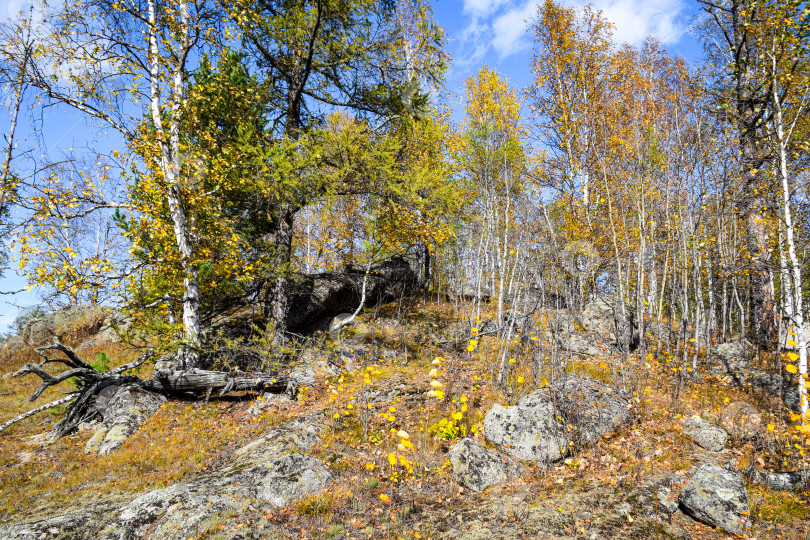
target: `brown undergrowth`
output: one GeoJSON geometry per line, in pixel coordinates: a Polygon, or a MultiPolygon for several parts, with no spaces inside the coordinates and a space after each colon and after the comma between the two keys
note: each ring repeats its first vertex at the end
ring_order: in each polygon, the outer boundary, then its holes
{"type": "MultiPolygon", "coordinates": [[[[591,358],[560,355],[552,371],[548,357],[538,356],[544,329],[505,344],[490,336],[457,332],[463,326],[449,305],[421,302],[367,313],[343,336],[363,350],[340,374],[319,376],[317,385],[304,389],[298,401],[265,409],[260,418],[247,414],[254,395],[232,396],[207,403],[171,400],[117,453],[107,456],[86,455],[83,450],[90,433],[84,431],[43,446],[36,436],[49,428],[40,421],[58,418],[58,411],[23,422],[0,436],[0,520],[13,520],[33,510],[51,514],[84,500],[109,499],[122,502],[145,490],[167,485],[228,464],[231,452],[288,419],[312,414],[323,419],[323,443],[312,450],[329,468],[336,479],[329,491],[280,509],[258,506],[221,522],[222,531],[248,527],[260,537],[274,538],[282,525],[287,538],[640,538],[723,538],[727,536],[677,512],[671,523],[623,510],[622,504],[655,478],[670,478],[675,495],[704,457],[680,428],[685,417],[718,415],[728,403],[741,400],[757,404],[764,412],[762,441],[731,441],[721,460],[736,460],[742,469],[754,458],[763,468],[809,467],[802,442],[785,438],[789,420],[776,401],[704,376],[686,377],[677,412],[672,409],[676,372],[665,357],[591,358]],[[483,417],[494,403],[511,404],[565,370],[620,385],[624,381],[634,403],[634,423],[588,448],[576,449],[562,462],[544,466],[527,465],[523,478],[476,494],[460,487],[453,479],[446,452],[463,435],[482,441],[483,417]],[[503,358],[508,365],[507,380],[499,386],[492,383],[493,372],[503,358]],[[441,390],[443,397],[427,397],[432,388],[441,390]]],[[[810,532],[808,493],[777,493],[749,485],[753,526],[751,538],[805,538],[810,532]]],[[[8,418],[25,410],[36,380],[6,378],[0,381],[0,408],[8,418]]],[[[29,351],[1,360],[4,373],[32,359],[29,351]]],[[[118,364],[136,356],[136,352],[116,349],[103,351],[118,364]]],[[[219,532],[213,530],[200,538],[215,538],[219,532]]],[[[41,400],[58,397],[55,389],[41,400]]],[[[331,353],[327,346],[320,354],[326,359],[331,353]]]]}

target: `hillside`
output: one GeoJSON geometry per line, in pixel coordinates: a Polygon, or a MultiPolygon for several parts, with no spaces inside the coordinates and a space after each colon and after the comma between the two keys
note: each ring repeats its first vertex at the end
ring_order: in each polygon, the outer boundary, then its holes
{"type": "MultiPolygon", "coordinates": [[[[664,344],[663,335],[676,335],[678,327],[663,323],[644,340],[648,353],[621,354],[610,332],[599,334],[599,318],[588,308],[574,315],[562,310],[540,309],[517,328],[513,322],[498,329],[490,315],[470,324],[466,305],[419,298],[366,311],[350,326],[297,343],[284,362],[265,369],[299,381],[296,395],[232,392],[208,399],[173,395],[117,450],[105,455],[85,452],[100,420],[84,423],[77,432],[52,442],[47,426],[60,418],[61,407],[28,419],[0,433],[0,538],[46,538],[204,538],[231,539],[272,538],[645,538],[727,538],[726,528],[745,538],[806,538],[810,531],[808,479],[762,472],[808,470],[807,436],[792,429],[795,417],[774,389],[770,358],[733,342],[713,351],[683,349],[698,356],[696,374],[676,357],[680,343],[664,344]],[[694,483],[706,471],[723,484],[712,489],[694,483]],[[738,478],[747,510],[731,497],[738,478]],[[543,406],[557,411],[540,423],[543,406]],[[494,383],[503,358],[502,384],[494,383]],[[562,440],[559,456],[550,450],[562,440]],[[534,437],[530,445],[516,433],[534,437]],[[713,492],[727,503],[710,500],[713,492]]],[[[95,322],[52,331],[87,359],[110,358],[109,370],[141,354],[109,334],[99,337],[104,315],[95,322]]],[[[34,405],[26,402],[40,381],[31,375],[0,379],[2,421],[60,396],[63,387],[48,389],[34,405]]],[[[2,349],[0,368],[7,374],[38,358],[31,347],[11,338],[2,349]]],[[[146,364],[137,374],[147,379],[154,366],[146,364]]]]}

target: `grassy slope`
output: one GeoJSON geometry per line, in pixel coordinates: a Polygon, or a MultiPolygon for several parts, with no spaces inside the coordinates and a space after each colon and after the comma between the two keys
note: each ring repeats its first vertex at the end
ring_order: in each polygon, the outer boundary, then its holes
{"type": "MultiPolygon", "coordinates": [[[[82,449],[92,432],[84,431],[42,447],[36,437],[48,428],[40,422],[59,419],[59,411],[44,413],[15,426],[0,435],[0,521],[15,521],[36,511],[44,516],[93,501],[123,502],[143,491],[175,482],[227,463],[229,453],[289,418],[315,413],[322,414],[329,429],[322,445],[314,450],[337,477],[331,490],[283,509],[257,508],[222,523],[229,530],[244,524],[257,531],[272,530],[282,523],[292,537],[334,538],[433,538],[451,530],[449,537],[486,538],[584,538],[595,532],[602,538],[667,538],[671,532],[696,538],[721,538],[726,536],[678,514],[670,527],[615,510],[643,483],[656,477],[678,475],[688,479],[700,455],[679,427],[685,415],[720,412],[727,401],[747,400],[766,410],[778,410],[777,405],[740,390],[702,381],[688,384],[682,393],[678,416],[671,411],[674,374],[665,358],[630,359],[626,372],[640,382],[635,424],[548,470],[530,466],[522,479],[474,495],[455,484],[445,454],[460,431],[484,440],[477,432],[492,403],[513,403],[545,380],[541,372],[535,382],[527,350],[538,342],[513,345],[509,396],[486,384],[495,356],[495,344],[483,337],[474,351],[454,352],[436,344],[444,340],[443,331],[458,326],[449,307],[417,303],[406,314],[393,307],[365,317],[349,332],[351,341],[368,345],[367,354],[357,357],[353,372],[319,379],[316,387],[305,389],[300,400],[289,405],[268,407],[261,418],[246,413],[254,395],[243,395],[209,403],[170,401],[116,454],[108,456],[85,455],[82,449]],[[426,399],[433,359],[439,355],[446,360],[441,367],[446,400],[426,399]],[[407,462],[390,465],[389,456],[397,451],[397,430],[409,431],[414,450],[405,454],[407,462]],[[460,421],[435,431],[442,419],[452,420],[452,413],[462,413],[460,421]],[[381,359],[383,348],[397,352],[397,357],[381,359]]],[[[753,487],[749,488],[755,537],[805,538],[810,528],[807,494],[779,494],[753,487]]],[[[795,448],[787,452],[779,433],[787,420],[769,412],[768,421],[776,428],[764,435],[778,452],[754,454],[753,446],[733,443],[722,459],[736,458],[742,468],[753,454],[774,470],[810,466],[795,448]]],[[[27,398],[38,384],[32,376],[21,379],[0,379],[0,408],[3,421],[30,408],[27,398]]],[[[567,364],[568,369],[610,382],[613,360],[579,360],[567,364]]],[[[0,373],[10,372],[35,357],[29,350],[0,360],[0,373]]],[[[137,352],[110,347],[105,351],[118,365],[137,356],[137,352]]],[[[60,389],[50,389],[37,403],[58,398],[60,389]]],[[[314,356],[329,356],[330,344],[314,352],[314,356]]]]}

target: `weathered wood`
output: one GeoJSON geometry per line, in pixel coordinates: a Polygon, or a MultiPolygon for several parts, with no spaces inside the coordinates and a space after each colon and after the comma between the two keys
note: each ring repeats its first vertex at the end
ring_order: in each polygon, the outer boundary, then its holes
{"type": "Polygon", "coordinates": [[[144,381],[139,386],[147,390],[165,394],[167,393],[186,392],[202,393],[211,390],[220,390],[220,396],[230,391],[261,390],[273,392],[283,392],[289,390],[290,382],[288,378],[260,373],[236,371],[225,372],[194,369],[181,371],[157,371],[152,380],[144,381]]]}
{"type": "Polygon", "coordinates": [[[176,393],[196,393],[210,395],[213,390],[220,390],[220,396],[228,392],[251,390],[275,392],[289,392],[293,397],[297,392],[297,385],[287,377],[256,372],[246,372],[235,370],[226,372],[195,369],[176,371],[165,370],[156,372],[153,379],[145,380],[124,373],[141,365],[154,355],[152,348],[136,360],[118,367],[106,373],[102,373],[83,360],[70,348],[55,340],[53,344],[35,349],[44,359],[39,364],[29,363],[12,375],[36,374],[43,382],[29,400],[34,401],[48,388],[72,378],[77,380],[79,389],[66,397],[22,414],[7,422],[0,428],[0,432],[13,424],[44,410],[72,401],[65,415],[56,425],[56,438],[73,431],[80,424],[97,416],[96,397],[101,391],[110,386],[122,386],[135,387],[165,395],[176,393]],[[66,364],[70,369],[52,376],[42,368],[46,363],[66,364]],[[47,356],[47,351],[59,351],[65,358],[47,356]]]}

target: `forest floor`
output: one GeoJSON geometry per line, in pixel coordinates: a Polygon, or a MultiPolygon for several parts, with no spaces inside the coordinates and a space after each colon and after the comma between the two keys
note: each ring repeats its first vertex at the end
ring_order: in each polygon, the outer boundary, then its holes
{"type": "MultiPolygon", "coordinates": [[[[702,372],[685,374],[675,410],[674,395],[680,373],[667,353],[595,358],[560,355],[555,368],[636,389],[632,424],[550,466],[527,464],[524,476],[475,494],[455,482],[446,452],[463,435],[482,441],[483,418],[494,403],[513,404],[553,376],[545,362],[534,363],[535,336],[509,346],[509,386],[498,389],[488,382],[498,360],[496,338],[480,337],[472,347],[455,312],[450,305],[419,301],[409,307],[391,306],[365,314],[338,339],[328,338],[311,345],[299,354],[322,366],[331,361],[332,374],[319,372],[316,384],[303,388],[295,401],[272,401],[255,414],[257,394],[248,393],[204,400],[171,399],[117,452],[103,457],[83,452],[92,431],[88,429],[49,443],[44,434],[63,412],[56,409],[21,422],[0,435],[0,524],[32,520],[97,503],[117,508],[141,493],[217,470],[230,461],[234,451],[290,419],[318,416],[326,427],[321,444],[312,449],[335,477],[329,490],[282,508],[258,505],[223,520],[218,527],[201,534],[189,531],[188,538],[236,538],[235,532],[244,531],[242,538],[569,538],[710,539],[730,537],[677,511],[670,520],[642,515],[638,501],[646,486],[665,481],[675,496],[700,464],[736,462],[741,470],[754,460],[762,470],[808,469],[808,441],[789,438],[790,416],[779,400],[727,384],[702,372]],[[745,442],[731,439],[725,450],[715,453],[699,449],[681,429],[688,416],[718,417],[730,402],[748,401],[763,411],[760,440],[745,442]],[[428,398],[434,358],[441,357],[445,399],[428,398]],[[399,430],[408,431],[413,448],[405,463],[389,460],[396,454],[399,430]]],[[[810,539],[810,493],[773,491],[748,485],[752,526],[746,538],[810,539]]],[[[3,421],[31,408],[28,399],[40,380],[30,377],[0,379],[0,409],[3,421]]],[[[119,344],[86,351],[86,358],[104,351],[116,367],[140,354],[119,344]]],[[[0,357],[0,372],[8,373],[37,358],[31,349],[0,357]]],[[[63,390],[51,388],[36,403],[57,399],[63,390]]],[[[62,531],[53,538],[71,538],[69,531],[62,531]]]]}

